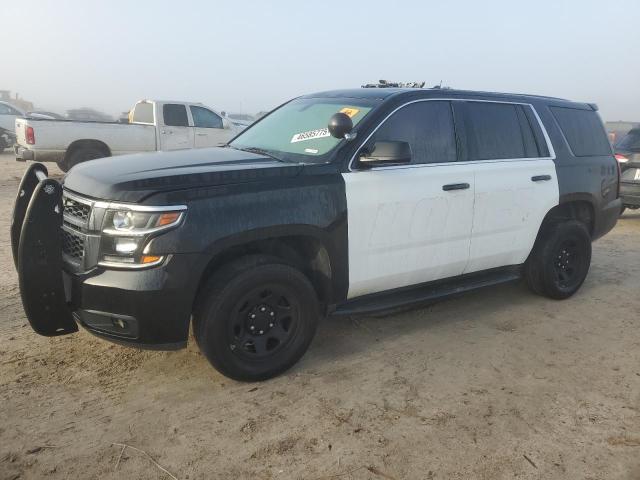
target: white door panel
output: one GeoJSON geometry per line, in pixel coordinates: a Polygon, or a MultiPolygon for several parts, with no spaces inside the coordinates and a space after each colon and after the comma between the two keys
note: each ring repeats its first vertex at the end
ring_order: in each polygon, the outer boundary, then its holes
{"type": "Polygon", "coordinates": [[[194,147],[194,127],[170,126],[165,126],[160,128],[160,139],[161,149],[166,151],[170,150],[189,149],[194,147]]]}
{"type": "Polygon", "coordinates": [[[474,187],[473,166],[462,164],[428,164],[416,166],[343,173],[346,191],[348,215],[349,273],[349,298],[462,274],[468,260],[470,238],[473,215],[474,187]],[[468,183],[471,187],[465,190],[443,191],[443,184],[468,183]]]}
{"type": "Polygon", "coordinates": [[[479,162],[475,162],[475,203],[469,262],[465,274],[491,268],[520,264],[526,260],[534,244],[539,228],[546,213],[558,203],[559,196],[555,165],[551,159],[538,159],[534,160],[508,160],[479,162]],[[534,182],[532,176],[549,175],[551,180],[534,182]]]}
{"type": "Polygon", "coordinates": [[[229,129],[217,128],[205,128],[195,127],[195,148],[201,148],[217,146],[217,145],[225,143],[231,138],[231,133],[229,129]]]}

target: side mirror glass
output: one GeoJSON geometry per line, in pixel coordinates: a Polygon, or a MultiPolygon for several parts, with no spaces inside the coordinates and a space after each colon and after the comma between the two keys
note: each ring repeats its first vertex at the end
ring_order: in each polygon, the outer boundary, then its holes
{"type": "Polygon", "coordinates": [[[407,164],[411,162],[412,155],[410,143],[400,141],[379,141],[375,143],[371,152],[365,152],[359,159],[359,163],[365,167],[369,167],[378,165],[407,164]]]}
{"type": "Polygon", "coordinates": [[[353,124],[352,120],[349,116],[341,112],[333,114],[329,121],[328,126],[329,133],[334,137],[340,139],[344,138],[353,128],[353,124]]]}

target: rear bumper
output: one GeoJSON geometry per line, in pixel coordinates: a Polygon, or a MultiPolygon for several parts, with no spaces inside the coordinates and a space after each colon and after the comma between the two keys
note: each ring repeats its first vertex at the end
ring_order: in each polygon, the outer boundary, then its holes
{"type": "Polygon", "coordinates": [[[595,240],[603,236],[615,227],[622,208],[622,202],[620,198],[618,198],[605,205],[596,216],[594,226],[592,239],[595,240]]]}
{"type": "Polygon", "coordinates": [[[27,161],[50,162],[60,162],[64,157],[65,151],[49,151],[32,149],[16,144],[14,147],[14,153],[17,161],[27,161]]]}
{"type": "Polygon", "coordinates": [[[624,206],[640,207],[640,182],[636,183],[628,182],[621,182],[620,187],[620,195],[624,206]]]}

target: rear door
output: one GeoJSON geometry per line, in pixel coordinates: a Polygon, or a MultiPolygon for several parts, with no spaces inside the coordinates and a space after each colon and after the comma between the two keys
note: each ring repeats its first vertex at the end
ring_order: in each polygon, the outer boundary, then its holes
{"type": "Polygon", "coordinates": [[[212,147],[226,142],[230,137],[229,130],[224,128],[223,120],[219,115],[207,108],[200,106],[191,105],[190,108],[194,126],[195,140],[195,148],[212,147]]]}
{"type": "Polygon", "coordinates": [[[469,260],[464,273],[469,273],[504,266],[521,264],[526,260],[533,246],[540,226],[546,214],[559,200],[558,184],[552,148],[532,106],[524,104],[481,101],[456,101],[454,106],[464,148],[463,160],[474,168],[475,180],[475,196],[473,226],[471,236],[469,260]]]}
{"type": "Polygon", "coordinates": [[[427,100],[409,103],[399,108],[382,122],[365,142],[360,151],[371,150],[376,141],[404,141],[410,143],[412,154],[411,164],[374,167],[368,170],[353,169],[343,175],[345,183],[348,214],[349,276],[349,298],[421,283],[462,274],[468,260],[474,201],[474,165],[457,163],[456,144],[452,111],[450,101],[427,100]],[[451,190],[450,185],[460,186],[451,190]]]}
{"type": "Polygon", "coordinates": [[[162,105],[162,121],[158,126],[160,134],[160,150],[174,150],[192,148],[194,147],[194,133],[193,129],[190,125],[186,106],[183,104],[174,104],[168,103],[162,105]]]}

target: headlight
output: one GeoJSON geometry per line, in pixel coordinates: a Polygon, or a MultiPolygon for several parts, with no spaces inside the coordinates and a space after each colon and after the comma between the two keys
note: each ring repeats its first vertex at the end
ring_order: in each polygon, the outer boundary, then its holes
{"type": "Polygon", "coordinates": [[[149,240],[159,232],[173,228],[179,225],[185,214],[186,207],[156,207],[126,206],[121,209],[113,208],[115,204],[111,204],[105,214],[100,245],[100,265],[112,267],[139,268],[160,264],[163,260],[164,256],[149,254],[148,250],[149,240]]]}

